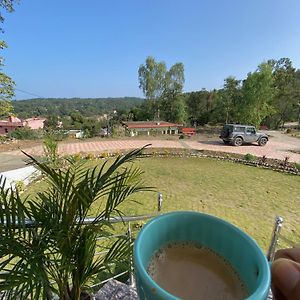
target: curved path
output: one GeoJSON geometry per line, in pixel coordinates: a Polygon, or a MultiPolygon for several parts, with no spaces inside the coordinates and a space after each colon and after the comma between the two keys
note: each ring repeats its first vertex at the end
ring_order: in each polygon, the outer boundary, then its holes
{"type": "MultiPolygon", "coordinates": [[[[289,161],[300,163],[300,139],[290,137],[280,133],[281,132],[268,132],[270,139],[266,146],[262,147],[254,144],[237,147],[224,145],[218,138],[202,140],[200,134],[196,139],[172,140],[133,140],[129,139],[125,140],[111,140],[85,141],[70,143],[59,143],[59,153],[62,154],[89,153],[99,153],[107,151],[111,151],[124,150],[142,147],[147,144],[151,144],[150,147],[159,148],[187,148],[201,150],[219,151],[223,152],[243,154],[249,153],[256,156],[260,157],[264,155],[268,158],[280,159],[282,160],[289,156],[289,161]],[[289,152],[291,150],[298,151],[298,153],[289,152]]],[[[27,152],[34,155],[43,155],[43,146],[37,146],[29,149],[23,149],[27,152]]],[[[21,154],[20,150],[16,150],[3,153],[1,154],[17,155],[21,154]]]]}

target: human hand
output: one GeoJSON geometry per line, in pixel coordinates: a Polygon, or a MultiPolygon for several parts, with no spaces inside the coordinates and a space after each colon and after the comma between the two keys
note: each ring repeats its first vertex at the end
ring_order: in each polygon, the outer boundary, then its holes
{"type": "Polygon", "coordinates": [[[272,273],[272,289],[274,296],[276,300],[300,300],[300,247],[296,248],[278,250],[275,255],[275,259],[272,265],[271,271],[272,273]]]}

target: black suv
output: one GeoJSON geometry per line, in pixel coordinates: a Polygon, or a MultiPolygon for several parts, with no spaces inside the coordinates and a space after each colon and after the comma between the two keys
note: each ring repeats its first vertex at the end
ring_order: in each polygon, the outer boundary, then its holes
{"type": "Polygon", "coordinates": [[[265,146],[268,141],[268,135],[261,133],[256,132],[256,130],[254,126],[243,125],[235,124],[228,124],[224,125],[220,136],[219,136],[223,141],[226,144],[231,144],[235,146],[240,146],[244,143],[249,143],[256,142],[261,146],[265,146]]]}

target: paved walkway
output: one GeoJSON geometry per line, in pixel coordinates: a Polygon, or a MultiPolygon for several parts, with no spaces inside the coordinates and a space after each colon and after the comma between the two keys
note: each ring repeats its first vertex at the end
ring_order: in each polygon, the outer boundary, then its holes
{"type": "MultiPolygon", "coordinates": [[[[108,151],[127,150],[142,147],[147,144],[151,143],[150,147],[159,148],[185,148],[203,150],[217,151],[242,154],[243,155],[248,153],[260,157],[264,155],[268,158],[280,159],[282,160],[289,156],[289,162],[296,162],[300,163],[300,154],[291,152],[288,150],[296,150],[300,153],[300,139],[288,137],[279,133],[274,133],[274,136],[272,136],[266,146],[261,147],[254,144],[237,147],[225,145],[218,138],[210,139],[205,141],[189,140],[188,139],[182,140],[119,140],[112,141],[110,140],[88,141],[69,143],[61,143],[59,146],[59,153],[62,155],[80,153],[100,153],[108,151]]],[[[24,150],[30,154],[35,155],[43,155],[43,150],[42,146],[37,146],[32,148],[24,150]]],[[[3,153],[1,155],[24,155],[18,150],[3,153]]]]}

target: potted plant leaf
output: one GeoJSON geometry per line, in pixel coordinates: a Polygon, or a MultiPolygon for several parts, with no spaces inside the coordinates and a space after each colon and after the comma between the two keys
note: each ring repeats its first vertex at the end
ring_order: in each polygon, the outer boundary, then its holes
{"type": "Polygon", "coordinates": [[[110,221],[113,216],[122,215],[119,206],[133,194],[152,189],[145,186],[141,180],[142,170],[133,164],[134,160],[142,155],[143,148],[128,153],[91,169],[86,168],[85,164],[69,160],[68,164],[60,168],[54,167],[49,164],[40,162],[31,156],[27,155],[32,162],[42,173],[47,183],[47,188],[41,190],[35,194],[22,199],[17,190],[5,189],[5,180],[0,178],[0,230],[1,234],[0,253],[0,290],[4,299],[52,299],[55,294],[61,299],[69,300],[89,299],[89,283],[93,276],[98,275],[117,262],[127,260],[129,254],[128,239],[120,238],[111,246],[105,244],[109,249],[105,255],[96,255],[100,247],[96,240],[97,236],[110,236],[112,232],[112,225],[110,221]],[[89,223],[85,221],[95,206],[98,210],[89,223]]]}

